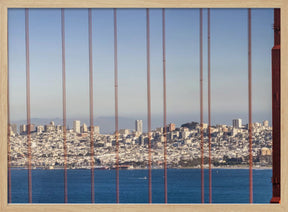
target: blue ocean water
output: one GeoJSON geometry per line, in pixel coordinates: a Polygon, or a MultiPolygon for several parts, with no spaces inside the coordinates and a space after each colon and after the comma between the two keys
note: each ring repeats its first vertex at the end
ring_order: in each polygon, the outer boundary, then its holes
{"type": "MultiPolygon", "coordinates": [[[[212,169],[212,203],[249,203],[249,169],[212,169]]],[[[168,169],[168,203],[201,203],[201,173],[200,169],[168,169]]],[[[32,170],[32,197],[33,203],[64,203],[64,170],[32,170]]],[[[120,179],[119,186],[120,203],[148,203],[148,170],[119,170],[120,179]]],[[[90,185],[90,170],[68,170],[68,203],[90,203],[91,188],[90,185]]],[[[116,174],[115,170],[95,170],[95,203],[116,203],[116,183],[115,178],[116,174]]],[[[272,169],[253,170],[253,203],[269,203],[272,193],[272,186],[271,182],[272,172],[272,169]]],[[[27,170],[21,169],[11,169],[12,195],[12,203],[28,203],[28,174],[27,170]]],[[[152,203],[164,203],[164,171],[161,169],[152,169],[152,203]]],[[[209,203],[209,181],[208,170],[205,170],[205,202],[209,203]]]]}

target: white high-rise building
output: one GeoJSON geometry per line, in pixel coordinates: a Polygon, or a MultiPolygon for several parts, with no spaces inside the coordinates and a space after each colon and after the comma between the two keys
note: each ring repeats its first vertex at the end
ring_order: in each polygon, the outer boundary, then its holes
{"type": "Polygon", "coordinates": [[[100,134],[100,127],[98,126],[94,126],[94,133],[96,134],[100,134]]]}
{"type": "Polygon", "coordinates": [[[39,124],[36,128],[36,132],[38,133],[42,133],[44,130],[44,126],[40,125],[39,124]]]}
{"type": "Polygon", "coordinates": [[[81,127],[81,132],[83,133],[87,133],[88,132],[88,128],[86,124],[84,123],[81,127]]]}
{"type": "Polygon", "coordinates": [[[242,119],[234,119],[233,122],[233,127],[238,129],[242,127],[242,119]]]}
{"type": "Polygon", "coordinates": [[[135,123],[135,128],[136,132],[142,133],[143,131],[143,124],[142,120],[136,120],[135,123]]]}
{"type": "Polygon", "coordinates": [[[265,127],[269,127],[269,122],[270,121],[266,120],[264,121],[263,122],[263,126],[265,127]]]}
{"type": "Polygon", "coordinates": [[[10,125],[11,127],[12,132],[16,135],[18,133],[17,129],[17,125],[16,124],[12,124],[10,125]]]}
{"type": "Polygon", "coordinates": [[[80,133],[80,129],[81,125],[80,127],[80,121],[79,120],[75,120],[73,123],[73,129],[75,133],[80,133]]]}
{"type": "Polygon", "coordinates": [[[25,124],[21,125],[20,126],[20,134],[23,134],[27,132],[27,128],[25,124]]]}

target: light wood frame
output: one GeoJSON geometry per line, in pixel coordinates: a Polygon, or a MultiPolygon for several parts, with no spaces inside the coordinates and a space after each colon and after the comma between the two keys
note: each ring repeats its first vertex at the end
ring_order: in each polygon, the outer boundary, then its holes
{"type": "Polygon", "coordinates": [[[288,79],[288,41],[288,1],[286,0],[220,0],[120,0],[39,0],[0,0],[0,27],[1,31],[0,36],[0,98],[0,191],[0,211],[69,211],[88,211],[92,210],[103,211],[159,211],[163,210],[168,211],[179,211],[183,212],[198,211],[251,211],[251,210],[264,212],[267,211],[288,211],[288,183],[287,179],[288,167],[288,155],[285,150],[288,150],[288,129],[286,129],[288,122],[288,96],[287,91],[288,87],[287,83],[288,79]],[[7,16],[8,8],[90,8],[96,8],[191,8],[281,8],[281,82],[281,183],[281,204],[199,204],[151,204],[119,204],[66,204],[8,204],[7,197],[7,102],[7,16]]]}

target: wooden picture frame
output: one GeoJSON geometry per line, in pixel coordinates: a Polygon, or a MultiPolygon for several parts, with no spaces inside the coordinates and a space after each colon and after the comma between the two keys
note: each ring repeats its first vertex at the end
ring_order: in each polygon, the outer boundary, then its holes
{"type": "Polygon", "coordinates": [[[1,43],[0,64],[0,100],[1,104],[0,109],[0,211],[88,211],[92,210],[103,211],[159,211],[163,210],[168,211],[180,211],[184,212],[193,211],[251,211],[288,211],[288,181],[287,177],[288,163],[288,157],[285,151],[288,149],[288,129],[286,129],[288,122],[288,110],[286,106],[288,103],[287,92],[288,70],[288,43],[286,38],[288,37],[288,2],[285,0],[248,0],[244,2],[243,0],[221,0],[217,1],[211,0],[157,0],[153,1],[145,0],[125,0],[121,1],[113,0],[56,0],[52,1],[44,0],[0,0],[0,20],[1,24],[0,27],[1,31],[0,38],[1,43]],[[7,197],[7,120],[8,116],[7,105],[7,26],[8,28],[7,20],[8,8],[240,8],[281,8],[281,47],[281,94],[281,171],[281,204],[232,204],[166,204],[136,204],[66,204],[8,204],[7,197]]]}

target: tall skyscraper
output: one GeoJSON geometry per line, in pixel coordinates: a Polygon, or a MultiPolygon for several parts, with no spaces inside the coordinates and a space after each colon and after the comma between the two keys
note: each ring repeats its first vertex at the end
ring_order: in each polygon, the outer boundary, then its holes
{"type": "Polygon", "coordinates": [[[12,124],[10,125],[11,127],[12,132],[16,135],[18,133],[17,128],[17,124],[12,124]]]}
{"type": "Polygon", "coordinates": [[[44,126],[42,125],[38,125],[36,128],[36,132],[38,133],[42,133],[44,130],[44,126]]]}
{"type": "Polygon", "coordinates": [[[79,120],[75,120],[74,122],[73,120],[73,129],[75,133],[80,133],[80,121],[79,120]]]}
{"type": "Polygon", "coordinates": [[[14,136],[15,135],[12,129],[11,125],[9,125],[9,134],[10,136],[14,136]]]}
{"type": "Polygon", "coordinates": [[[88,132],[88,128],[86,124],[84,123],[81,127],[81,132],[83,133],[87,133],[88,132]]]}
{"type": "Polygon", "coordinates": [[[242,127],[242,119],[235,119],[231,122],[233,122],[233,127],[238,129],[242,127]]]}
{"type": "Polygon", "coordinates": [[[96,134],[100,134],[100,127],[98,126],[94,126],[94,133],[96,134]]]}
{"type": "Polygon", "coordinates": [[[30,127],[30,131],[33,132],[35,131],[35,124],[31,124],[30,127]]]}
{"type": "Polygon", "coordinates": [[[263,126],[265,127],[269,127],[269,122],[270,121],[266,120],[264,121],[263,122],[263,126]]]}
{"type": "Polygon", "coordinates": [[[135,128],[136,132],[142,133],[143,131],[143,124],[142,120],[136,120],[135,123],[135,128]]]}
{"type": "Polygon", "coordinates": [[[174,131],[176,127],[177,126],[173,123],[170,123],[168,126],[168,130],[166,131],[170,132],[174,131]]]}
{"type": "Polygon", "coordinates": [[[24,124],[22,125],[20,125],[20,134],[25,134],[27,131],[26,125],[24,124]]]}

